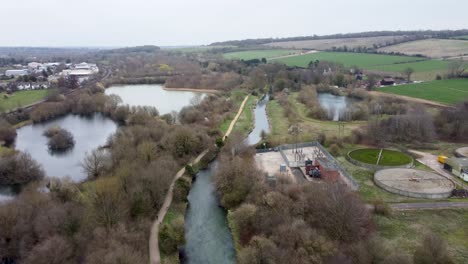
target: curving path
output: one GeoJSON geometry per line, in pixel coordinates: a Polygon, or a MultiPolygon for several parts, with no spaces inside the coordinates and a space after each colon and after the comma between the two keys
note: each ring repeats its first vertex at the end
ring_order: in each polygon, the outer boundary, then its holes
{"type": "MultiPolygon", "coordinates": [[[[171,183],[167,193],[163,204],[159,212],[155,221],[153,222],[150,233],[149,246],[150,264],[160,264],[161,262],[159,246],[159,229],[162,222],[172,202],[173,196],[173,192],[176,181],[184,175],[185,171],[185,167],[184,167],[178,171],[171,183]]],[[[234,126],[242,112],[245,105],[247,101],[249,96],[247,95],[241,105],[235,117],[232,121],[227,131],[224,136],[223,141],[229,136],[232,131],[234,126]]],[[[197,163],[207,154],[208,150],[206,150],[198,156],[188,165],[191,165],[197,163]]]]}

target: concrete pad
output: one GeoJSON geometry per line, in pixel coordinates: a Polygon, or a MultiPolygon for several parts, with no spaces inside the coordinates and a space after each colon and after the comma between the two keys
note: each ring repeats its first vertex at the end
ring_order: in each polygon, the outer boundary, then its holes
{"type": "MultiPolygon", "coordinates": [[[[273,152],[257,153],[255,156],[255,158],[258,168],[264,171],[269,175],[279,175],[281,174],[280,169],[280,165],[282,164],[286,164],[286,163],[282,156],[280,152],[271,151],[273,152]]],[[[285,175],[289,178],[290,178],[293,183],[296,183],[296,180],[291,170],[287,165],[286,168],[286,173],[282,173],[285,175]]]]}

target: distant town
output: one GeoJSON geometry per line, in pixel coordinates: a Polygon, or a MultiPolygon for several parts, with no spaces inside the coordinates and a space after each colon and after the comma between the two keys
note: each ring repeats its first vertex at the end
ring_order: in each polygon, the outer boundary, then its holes
{"type": "Polygon", "coordinates": [[[45,63],[31,62],[26,65],[18,64],[14,65],[11,69],[6,70],[3,75],[0,75],[0,89],[8,93],[24,90],[28,90],[47,89],[51,87],[58,87],[60,83],[72,83],[77,86],[86,81],[93,75],[99,73],[98,65],[85,62],[79,63],[49,62],[45,63]]]}

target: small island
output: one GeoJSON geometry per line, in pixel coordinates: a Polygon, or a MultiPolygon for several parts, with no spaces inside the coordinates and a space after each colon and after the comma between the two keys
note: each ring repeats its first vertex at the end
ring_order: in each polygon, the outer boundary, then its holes
{"type": "Polygon", "coordinates": [[[54,151],[64,151],[69,149],[73,147],[75,143],[73,136],[70,132],[58,126],[54,126],[56,127],[51,127],[47,129],[44,133],[44,136],[48,137],[48,144],[47,142],[49,149],[50,149],[54,151]]]}

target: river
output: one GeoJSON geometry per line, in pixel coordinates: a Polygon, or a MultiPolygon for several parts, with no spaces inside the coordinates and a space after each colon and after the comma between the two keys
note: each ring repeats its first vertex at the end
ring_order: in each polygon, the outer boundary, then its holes
{"type": "MultiPolygon", "coordinates": [[[[237,262],[236,261],[234,244],[227,220],[227,213],[219,204],[219,199],[217,195],[213,181],[213,175],[217,163],[213,161],[207,169],[202,170],[198,173],[188,196],[189,206],[186,214],[185,223],[185,236],[186,240],[185,251],[187,263],[192,264],[229,264],[237,262]]],[[[261,139],[260,134],[262,130],[269,133],[269,125],[266,110],[266,106],[270,96],[266,96],[259,101],[254,111],[255,120],[254,128],[245,141],[250,145],[257,144],[261,139]]]]}
{"type": "Polygon", "coordinates": [[[260,142],[261,140],[261,132],[264,131],[267,133],[270,131],[268,119],[266,111],[266,107],[269,100],[269,95],[265,95],[262,99],[258,101],[256,108],[254,110],[254,128],[252,131],[248,136],[246,140],[249,145],[254,145],[260,142]]]}
{"type": "Polygon", "coordinates": [[[330,93],[318,93],[318,99],[321,106],[327,111],[330,118],[334,121],[339,121],[341,113],[350,105],[351,101],[348,97],[344,96],[340,96],[334,95],[330,93]]]}
{"type": "Polygon", "coordinates": [[[179,111],[184,107],[201,100],[206,95],[202,93],[187,91],[181,91],[165,90],[162,85],[124,85],[120,86],[113,86],[106,89],[105,93],[109,95],[112,94],[118,95],[122,99],[123,103],[132,106],[155,106],[161,115],[169,113],[173,111],[179,111]]]}

